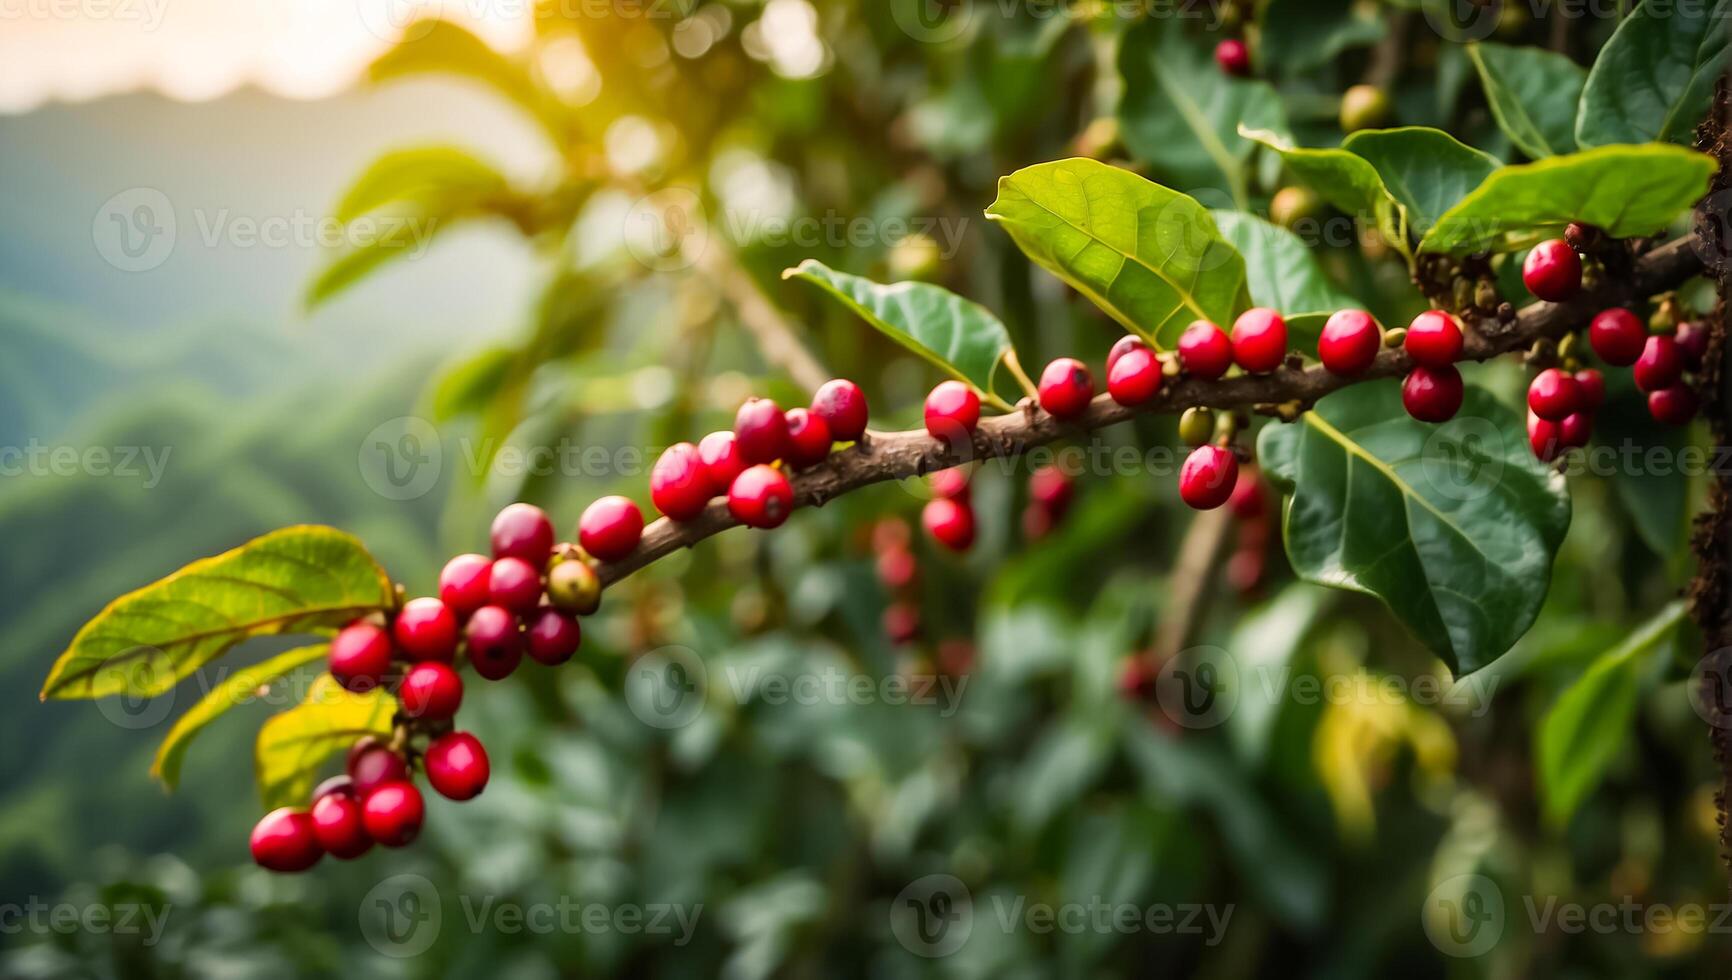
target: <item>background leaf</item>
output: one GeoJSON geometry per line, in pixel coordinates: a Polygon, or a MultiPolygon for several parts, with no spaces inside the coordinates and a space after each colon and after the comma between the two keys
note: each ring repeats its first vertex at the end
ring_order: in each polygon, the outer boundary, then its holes
{"type": "Polygon", "coordinates": [[[367,735],[389,736],[397,701],[382,687],[358,694],[345,690],[327,673],[315,679],[301,705],[271,717],[260,729],[255,748],[256,777],[264,810],[306,804],[325,760],[348,749],[356,741],[367,735]]]}
{"type": "Polygon", "coordinates": [[[388,204],[413,203],[422,213],[443,211],[453,199],[481,200],[507,190],[507,181],[494,167],[465,150],[453,146],[434,145],[392,151],[375,160],[350,186],[337,205],[334,215],[338,221],[347,222],[388,204]]]}
{"type": "Polygon", "coordinates": [[[1535,159],[1574,151],[1577,110],[1588,72],[1564,55],[1533,46],[1515,47],[1486,42],[1467,46],[1467,51],[1479,74],[1488,102],[1501,129],[1522,152],[1535,159]]]}
{"type": "Polygon", "coordinates": [[[1492,174],[1500,164],[1496,158],[1465,145],[1441,130],[1419,127],[1360,131],[1344,141],[1342,148],[1371,162],[1391,195],[1405,208],[1411,230],[1423,234],[1446,212],[1492,174]]]}
{"type": "Polygon", "coordinates": [[[1374,12],[1351,0],[1268,0],[1261,13],[1262,27],[1257,54],[1259,63],[1268,70],[1295,73],[1325,64],[1345,50],[1374,43],[1386,34],[1387,26],[1374,12]]]}
{"type": "Polygon", "coordinates": [[[1265,130],[1255,130],[1241,127],[1242,136],[1264,144],[1280,154],[1285,165],[1299,181],[1311,188],[1338,210],[1359,220],[1371,220],[1391,244],[1405,252],[1407,245],[1399,218],[1401,205],[1389,192],[1377,170],[1368,160],[1344,149],[1336,148],[1298,148],[1280,134],[1265,130]]]}
{"type": "Polygon", "coordinates": [[[144,698],[162,694],[183,678],[243,640],[257,636],[305,632],[337,627],[390,605],[394,597],[390,579],[354,537],[326,526],[297,526],[274,531],[226,553],[192,563],[164,579],[115,600],[81,630],[54,665],[41,693],[44,699],[94,698],[122,693],[144,698]]]}
{"type": "Polygon", "coordinates": [[[1654,141],[1689,142],[1694,129],[1706,114],[1716,80],[1726,70],[1732,0],[1718,0],[1710,7],[1706,2],[1678,3],[1667,0],[1645,0],[1622,21],[1590,70],[1581,99],[1576,135],[1581,147],[1654,141]]]}
{"type": "Polygon", "coordinates": [[[191,741],[213,721],[227,711],[245,702],[259,690],[282,679],[304,665],[321,660],[329,654],[329,644],[322,643],[292,649],[236,672],[216,686],[203,698],[179,718],[159,747],[150,772],[172,790],[178,784],[182,761],[191,741]]]}
{"type": "Polygon", "coordinates": [[[1533,460],[1520,418],[1481,389],[1469,387],[1460,415],[1439,427],[1417,422],[1403,411],[1397,382],[1364,383],[1328,396],[1295,424],[1265,426],[1258,440],[1258,453],[1264,469],[1288,496],[1283,527],[1287,553],[1296,572],[1308,581],[1375,595],[1458,675],[1472,673],[1506,651],[1531,625],[1546,595],[1553,557],[1569,524],[1570,504],[1563,477],[1533,460]]]}
{"type": "Polygon", "coordinates": [[[1338,288],[1324,272],[1313,252],[1298,235],[1252,214],[1229,211],[1215,211],[1214,218],[1222,234],[1244,257],[1253,303],[1279,310],[1285,314],[1330,313],[1343,308],[1362,308],[1361,303],[1338,288]]]}

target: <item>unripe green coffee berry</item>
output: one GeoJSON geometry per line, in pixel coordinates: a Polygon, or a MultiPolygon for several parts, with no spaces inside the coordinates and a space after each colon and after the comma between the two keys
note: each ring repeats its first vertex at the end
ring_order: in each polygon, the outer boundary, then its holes
{"type": "Polygon", "coordinates": [[[1388,95],[1376,86],[1361,84],[1349,88],[1343,95],[1340,110],[1340,124],[1343,131],[1350,133],[1383,126],[1388,122],[1392,107],[1388,95]]]}
{"type": "Polygon", "coordinates": [[[1182,442],[1193,447],[1205,445],[1213,439],[1215,432],[1215,417],[1209,408],[1195,407],[1186,410],[1182,415],[1179,424],[1179,435],[1182,442]]]}
{"type": "Polygon", "coordinates": [[[1270,218],[1273,223],[1285,228],[1292,229],[1300,223],[1318,219],[1323,213],[1324,203],[1320,196],[1309,188],[1295,185],[1282,188],[1273,197],[1270,204],[1270,218]]]}
{"type": "Polygon", "coordinates": [[[1495,310],[1501,301],[1496,285],[1488,280],[1480,280],[1476,286],[1475,297],[1475,306],[1485,310],[1495,310]]]}
{"type": "Polygon", "coordinates": [[[566,612],[578,615],[592,615],[599,607],[602,589],[598,575],[589,563],[574,555],[562,553],[555,556],[548,571],[546,589],[549,598],[554,606],[566,612]]]}
{"type": "Polygon", "coordinates": [[[1398,349],[1404,346],[1407,333],[1406,328],[1397,327],[1385,331],[1383,339],[1383,346],[1388,349],[1398,349]]]}
{"type": "Polygon", "coordinates": [[[942,257],[938,243],[928,235],[916,232],[905,236],[892,247],[888,257],[888,265],[892,278],[896,280],[923,280],[935,278],[942,267],[942,257]]]}

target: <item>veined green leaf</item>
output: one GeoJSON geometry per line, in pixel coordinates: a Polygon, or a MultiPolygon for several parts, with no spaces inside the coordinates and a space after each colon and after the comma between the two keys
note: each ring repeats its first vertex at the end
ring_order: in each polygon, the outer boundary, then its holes
{"type": "Polygon", "coordinates": [[[507,190],[507,181],[494,167],[466,151],[456,147],[435,145],[392,151],[376,159],[351,185],[337,205],[334,215],[338,221],[347,223],[364,214],[389,204],[414,203],[417,211],[438,213],[451,199],[480,200],[507,190]]]}
{"type": "Polygon", "coordinates": [[[1716,81],[1728,67],[1728,23],[1732,21],[1732,0],[1719,0],[1710,7],[1707,3],[1678,3],[1671,0],[1645,0],[1620,23],[1588,74],[1577,117],[1576,139],[1583,148],[1617,143],[1688,142],[1707,111],[1716,81]]]}
{"type": "Polygon", "coordinates": [[[985,214],[1003,225],[1025,254],[1084,294],[1129,329],[1161,349],[1172,349],[1186,325],[1200,318],[1225,325],[1251,304],[1244,259],[1221,235],[1209,211],[1189,197],[1121,169],[1083,158],[1030,166],[1000,180],[998,198],[985,214]]]}
{"type": "Polygon", "coordinates": [[[1240,127],[1240,135],[1275,149],[1293,175],[1316,192],[1337,209],[1357,220],[1371,220],[1390,244],[1406,255],[1409,248],[1404,230],[1401,205],[1389,192],[1376,168],[1364,158],[1341,148],[1298,148],[1277,132],[1240,127]]]}
{"type": "Polygon", "coordinates": [[[993,393],[994,373],[1013,347],[1005,325],[987,309],[939,286],[917,282],[904,282],[886,285],[831,269],[819,261],[809,259],[783,273],[783,279],[798,278],[815,284],[889,338],[970,386],[1005,410],[1010,407],[993,393]]]}
{"type": "Polygon", "coordinates": [[[1346,139],[1342,148],[1370,162],[1390,194],[1405,208],[1409,227],[1423,235],[1446,212],[1475,189],[1501,165],[1499,161],[1488,154],[1465,145],[1441,130],[1422,127],[1359,131],[1346,139]]]}
{"type": "Polygon", "coordinates": [[[1308,581],[1376,596],[1459,676],[1476,671],[1506,651],[1531,626],[1547,593],[1552,561],[1570,521],[1570,503],[1562,476],[1532,458],[1521,418],[1480,389],[1469,387],[1459,416],[1434,427],[1411,419],[1402,408],[1398,385],[1392,381],[1356,385],[1325,398],[1296,424],[1266,426],[1259,437],[1259,457],[1266,472],[1287,494],[1283,537],[1295,572],[1308,581]]]}
{"type": "Polygon", "coordinates": [[[1576,112],[1588,72],[1564,55],[1536,47],[1515,47],[1487,42],[1467,46],[1467,51],[1479,74],[1495,119],[1512,142],[1530,157],[1537,159],[1575,151],[1576,112]]]}
{"type": "Polygon", "coordinates": [[[320,643],[293,649],[236,672],[215,687],[178,719],[161,744],[152,765],[151,774],[171,790],[177,785],[184,756],[192,740],[220,715],[245,702],[260,690],[280,680],[306,664],[321,660],[329,654],[329,644],[320,643]]]}
{"type": "Polygon", "coordinates": [[[1609,146],[1500,169],[1442,217],[1421,241],[1421,250],[1459,255],[1484,250],[1513,251],[1559,235],[1572,220],[1600,227],[1614,239],[1655,233],[1705,195],[1717,165],[1712,158],[1690,149],[1663,144],[1609,146]]]}
{"type": "Polygon", "coordinates": [[[389,736],[397,702],[383,687],[357,694],[344,689],[328,673],[315,679],[301,705],[269,718],[259,732],[255,749],[256,778],[265,810],[288,805],[306,805],[323,762],[365,736],[389,736]]]}
{"type": "Polygon", "coordinates": [[[52,668],[41,693],[43,699],[97,698],[118,693],[149,698],[167,692],[180,680],[245,639],[256,636],[312,632],[339,627],[363,615],[388,607],[394,601],[393,588],[385,573],[354,537],[329,527],[296,526],[272,532],[221,555],[199,560],[155,583],[117,599],[82,628],[52,668]]]}
{"type": "Polygon", "coordinates": [[[1311,313],[1327,314],[1343,308],[1361,308],[1359,302],[1336,287],[1321,268],[1313,252],[1298,235],[1252,214],[1229,211],[1215,211],[1213,216],[1222,234],[1244,258],[1253,303],[1296,316],[1311,313]]]}

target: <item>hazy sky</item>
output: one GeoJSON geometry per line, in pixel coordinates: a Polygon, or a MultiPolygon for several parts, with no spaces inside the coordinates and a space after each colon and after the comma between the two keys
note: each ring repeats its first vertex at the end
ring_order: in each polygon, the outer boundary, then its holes
{"type": "Polygon", "coordinates": [[[148,87],[185,101],[215,98],[249,82],[281,95],[307,99],[327,95],[343,87],[415,17],[437,15],[470,25],[496,46],[516,48],[529,37],[533,0],[0,0],[0,112],[24,112],[47,101],[82,100],[148,87]]]}

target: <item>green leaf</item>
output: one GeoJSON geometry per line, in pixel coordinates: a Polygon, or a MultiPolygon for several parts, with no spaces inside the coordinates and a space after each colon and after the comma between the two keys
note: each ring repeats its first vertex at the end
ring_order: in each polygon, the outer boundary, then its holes
{"type": "Polygon", "coordinates": [[[886,285],[831,269],[817,260],[807,259],[795,268],[784,271],[783,279],[800,278],[816,285],[894,341],[965,383],[1007,411],[1008,407],[993,392],[994,374],[1012,348],[1007,328],[990,310],[938,286],[913,281],[886,285]]]}
{"type": "Polygon", "coordinates": [[[1405,208],[1409,227],[1422,234],[1429,229],[1442,215],[1489,177],[1500,165],[1496,158],[1463,144],[1441,130],[1419,127],[1365,131],[1352,134],[1342,148],[1370,162],[1390,194],[1405,208]]]}
{"type": "Polygon", "coordinates": [[[1656,651],[1684,620],[1684,604],[1676,601],[1610,651],[1600,656],[1555,702],[1541,720],[1535,738],[1537,777],[1546,819],[1555,827],[1565,827],[1575,810],[1603,778],[1605,771],[1627,739],[1635,712],[1642,662],[1656,651]]]}
{"type": "Polygon", "coordinates": [[[1489,104],[1500,129],[1528,156],[1536,159],[1574,151],[1577,109],[1588,72],[1567,57],[1538,47],[1514,47],[1487,42],[1467,46],[1467,51],[1480,76],[1489,104]]]}
{"type": "Polygon", "coordinates": [[[358,283],[378,268],[393,261],[418,257],[424,253],[434,237],[449,228],[473,217],[455,200],[446,214],[429,213],[376,216],[378,234],[356,239],[356,244],[338,253],[316,274],[303,299],[303,306],[309,313],[335,296],[358,283]]]}
{"type": "Polygon", "coordinates": [[[232,708],[244,703],[262,689],[289,675],[303,666],[328,656],[329,644],[320,643],[293,649],[237,672],[215,687],[179,718],[161,744],[152,765],[151,774],[171,790],[177,785],[184,756],[192,740],[219,716],[232,708]]]}
{"type": "Polygon", "coordinates": [[[1421,241],[1421,250],[1459,255],[1484,250],[1513,251],[1559,235],[1570,222],[1577,221],[1603,228],[1611,237],[1622,238],[1655,233],[1705,195],[1716,165],[1713,159],[1693,150],[1662,144],[1610,146],[1500,169],[1442,217],[1421,241]]]}
{"type": "Polygon", "coordinates": [[[468,30],[447,20],[427,19],[409,23],[400,42],[380,56],[368,68],[369,79],[376,82],[428,74],[452,74],[479,81],[515,103],[540,124],[560,151],[564,151],[570,113],[535,83],[527,67],[503,55],[468,30]]]}
{"type": "Polygon", "coordinates": [[[1231,78],[1218,69],[1204,50],[1187,40],[1181,31],[1165,27],[1159,18],[1149,18],[1128,31],[1122,43],[1119,64],[1125,87],[1118,113],[1121,139],[1137,158],[1148,162],[1162,179],[1195,194],[1209,188],[1225,192],[1239,209],[1248,206],[1248,163],[1255,146],[1238,135],[1238,126],[1285,131],[1285,117],[1280,98],[1266,81],[1231,78]]]}
{"type": "Polygon", "coordinates": [[[1085,295],[1129,329],[1161,349],[1173,349],[1183,329],[1198,318],[1225,325],[1251,304],[1244,259],[1220,234],[1209,212],[1193,199],[1124,170],[1091,160],[1072,159],[1028,167],[1000,180],[998,198],[986,212],[987,218],[1001,223],[1026,255],[1085,295]]]}
{"type": "Polygon", "coordinates": [[[1223,236],[1244,257],[1253,303],[1296,316],[1319,312],[1327,314],[1346,307],[1361,308],[1362,304],[1338,289],[1323,271],[1311,249],[1294,233],[1247,212],[1215,211],[1212,215],[1223,236]]]}
{"type": "Polygon", "coordinates": [[[1341,212],[1360,220],[1371,220],[1387,241],[1405,253],[1407,244],[1400,217],[1401,205],[1389,192],[1377,170],[1369,161],[1346,150],[1337,148],[1317,149],[1294,147],[1290,140],[1274,132],[1240,127],[1241,136],[1261,143],[1278,152],[1291,173],[1341,212]]]}
{"type": "Polygon", "coordinates": [[[435,421],[445,423],[461,416],[479,413],[488,405],[514,372],[520,360],[519,352],[511,347],[491,346],[469,356],[446,369],[435,383],[431,401],[435,421]]]}
{"type": "Polygon", "coordinates": [[[256,778],[264,808],[270,810],[281,806],[306,804],[323,763],[332,756],[347,750],[354,742],[367,735],[389,737],[397,701],[381,687],[359,694],[345,690],[328,673],[315,679],[301,705],[271,717],[260,729],[255,748],[256,778]]]}
{"type": "Polygon", "coordinates": [[[507,191],[507,181],[494,167],[462,149],[448,146],[424,146],[390,152],[375,160],[349,187],[335,209],[335,219],[347,223],[362,215],[390,204],[412,203],[420,213],[437,213],[451,209],[448,203],[454,199],[478,201],[507,191]]]}
{"type": "Polygon", "coordinates": [[[1417,422],[1403,411],[1397,382],[1360,384],[1328,396],[1295,424],[1266,426],[1259,437],[1259,457],[1266,472],[1288,495],[1283,528],[1287,552],[1297,574],[1310,582],[1375,595],[1459,676],[1478,670],[1510,648],[1535,620],[1548,588],[1552,560],[1570,521],[1570,503],[1562,476],[1535,461],[1527,445],[1523,420],[1484,391],[1469,387],[1459,416],[1440,427],[1417,422]]]}
{"type": "Polygon", "coordinates": [[[1669,562],[1683,551],[1688,541],[1690,478],[1684,465],[1650,466],[1637,461],[1657,459],[1683,461],[1690,441],[1687,428],[1654,425],[1646,410],[1645,396],[1635,388],[1627,372],[1609,372],[1606,404],[1596,417],[1590,461],[1604,454],[1618,462],[1607,470],[1594,467],[1606,477],[1640,539],[1658,556],[1669,562]]]}
{"type": "Polygon", "coordinates": [[[1581,98],[1576,131],[1579,146],[1588,147],[1617,143],[1688,142],[1709,107],[1715,82],[1728,68],[1728,19],[1732,17],[1732,0],[1718,0],[1710,10],[1705,3],[1678,3],[1673,0],[1645,0],[1621,22],[1590,71],[1581,98]]]}
{"type": "Polygon", "coordinates": [[[1347,49],[1376,43],[1386,32],[1387,26],[1383,18],[1352,0],[1269,0],[1263,10],[1258,55],[1260,63],[1270,69],[1290,73],[1296,73],[1325,64],[1347,49]]]}
{"type": "Polygon", "coordinates": [[[82,628],[52,668],[41,693],[43,699],[94,698],[124,693],[137,697],[155,697],[241,641],[256,636],[312,632],[341,626],[361,616],[387,607],[394,601],[393,587],[385,573],[355,538],[329,527],[295,526],[272,532],[221,555],[200,560],[151,585],[117,599],[82,628]]]}

